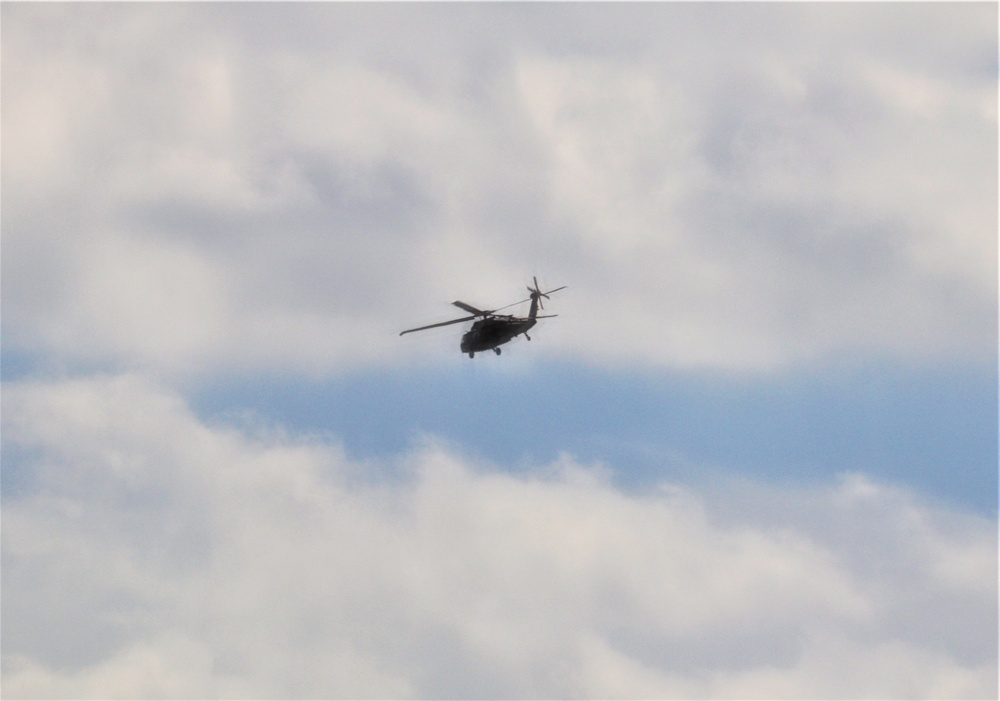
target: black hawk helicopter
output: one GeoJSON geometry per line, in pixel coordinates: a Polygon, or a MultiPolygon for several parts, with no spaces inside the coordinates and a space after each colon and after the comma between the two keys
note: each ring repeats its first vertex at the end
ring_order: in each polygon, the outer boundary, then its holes
{"type": "Polygon", "coordinates": [[[492,350],[498,355],[502,354],[500,347],[522,333],[530,341],[530,337],[527,332],[535,325],[537,319],[554,317],[558,315],[537,315],[538,310],[543,308],[541,298],[549,299],[549,295],[568,287],[564,286],[543,293],[535,276],[534,287],[527,288],[530,293],[530,298],[493,310],[481,310],[461,301],[454,301],[453,305],[471,313],[470,316],[402,331],[399,336],[409,333],[479,319],[473,323],[470,330],[463,335],[460,347],[462,352],[474,358],[476,352],[492,350]],[[528,317],[524,318],[495,312],[529,301],[531,302],[528,317]]]}

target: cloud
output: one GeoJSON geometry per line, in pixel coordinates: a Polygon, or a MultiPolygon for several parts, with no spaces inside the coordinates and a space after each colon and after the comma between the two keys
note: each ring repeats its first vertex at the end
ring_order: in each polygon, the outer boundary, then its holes
{"type": "MultiPolygon", "coordinates": [[[[911,697],[996,698],[997,521],[925,501],[908,489],[858,473],[799,488],[732,479],[618,486],[630,440],[650,463],[669,441],[647,440],[655,419],[623,430],[643,393],[601,391],[607,376],[663,388],[628,366],[721,370],[783,369],[848,356],[951,368],[996,367],[996,8],[988,6],[757,6],[3,5],[3,344],[37,379],[3,383],[3,693],[23,697],[911,697]],[[424,395],[419,384],[441,380],[424,366],[454,359],[457,327],[399,340],[399,329],[440,320],[456,298],[486,307],[517,299],[533,273],[550,285],[568,284],[531,355],[558,354],[577,369],[604,362],[619,372],[549,394],[550,402],[617,399],[628,407],[596,437],[608,464],[594,464],[572,451],[531,465],[487,464],[461,451],[490,454],[468,417],[439,409],[443,436],[402,451],[404,429],[380,430],[424,395]],[[351,432],[309,434],[273,423],[282,401],[316,378],[306,413],[342,404],[351,392],[325,395],[333,378],[355,378],[358,390],[410,387],[406,400],[366,403],[370,461],[349,455],[351,432]],[[265,418],[204,419],[188,408],[233,377],[254,381],[265,418]],[[387,364],[417,385],[385,379],[387,364]]],[[[800,438],[862,436],[866,460],[882,444],[853,428],[858,413],[872,432],[902,426],[906,452],[926,444],[947,455],[955,440],[907,441],[927,417],[916,409],[897,422],[879,402],[855,404],[827,434],[794,420],[800,438]]],[[[737,417],[727,454],[747,461],[743,408],[691,395],[680,403],[703,445],[721,425],[714,401],[737,417]]],[[[553,426],[550,455],[617,407],[610,403],[553,426]]],[[[465,365],[480,391],[498,377],[530,377],[513,352],[503,365],[465,365]]],[[[969,402],[919,385],[913,401],[969,402]]],[[[835,461],[831,446],[815,441],[823,466],[835,461]]],[[[925,450],[920,463],[903,478],[935,469],[925,450]]],[[[822,405],[795,397],[791,411],[822,405]]]]}
{"type": "Polygon", "coordinates": [[[625,493],[611,486],[602,467],[581,465],[569,455],[521,477],[476,464],[433,440],[390,463],[360,463],[347,459],[335,439],[289,435],[275,426],[206,424],[196,419],[179,396],[137,374],[69,381],[17,382],[4,387],[3,669],[5,694],[20,697],[139,697],[162,696],[347,697],[920,697],[987,698],[996,696],[996,522],[919,501],[907,490],[847,474],[836,484],[803,490],[747,484],[699,490],[664,483],[648,491],[625,493]]]}
{"type": "Polygon", "coordinates": [[[371,8],[333,5],[310,8],[13,7],[4,9],[4,160],[5,335],[8,343],[65,359],[191,375],[234,367],[332,374],[360,365],[439,361],[455,348],[414,341],[401,352],[394,335],[402,328],[445,315],[455,297],[486,306],[514,301],[531,275],[572,288],[559,302],[559,330],[542,350],[595,362],[738,369],[774,368],[848,352],[920,359],[992,360],[996,333],[996,155],[995,12],[987,6],[862,8],[598,8],[371,8]]]}

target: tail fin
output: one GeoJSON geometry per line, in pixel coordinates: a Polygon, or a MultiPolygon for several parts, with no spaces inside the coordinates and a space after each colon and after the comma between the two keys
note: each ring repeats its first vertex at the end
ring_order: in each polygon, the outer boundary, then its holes
{"type": "Polygon", "coordinates": [[[536,290],[531,290],[531,305],[529,311],[529,319],[535,319],[539,308],[539,301],[542,294],[536,290]]]}

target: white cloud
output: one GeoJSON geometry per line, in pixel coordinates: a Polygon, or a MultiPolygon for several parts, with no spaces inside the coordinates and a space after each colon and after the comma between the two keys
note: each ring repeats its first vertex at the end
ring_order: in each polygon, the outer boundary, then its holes
{"type": "MultiPolygon", "coordinates": [[[[398,340],[399,329],[438,320],[455,297],[485,306],[515,300],[532,274],[567,289],[531,350],[602,362],[763,369],[844,352],[996,361],[996,9],[987,5],[819,8],[644,6],[67,6],[3,5],[3,344],[56,367],[81,361],[176,378],[228,369],[338,373],[354,365],[442,360],[453,354],[456,329],[398,340]]],[[[51,697],[258,696],[996,697],[996,522],[936,507],[857,474],[815,490],[717,485],[627,495],[569,456],[531,476],[512,476],[431,443],[388,466],[353,463],[332,440],[286,435],[276,428],[205,425],[175,395],[139,374],[4,385],[3,670],[5,695],[51,697]]]]}
{"type": "Polygon", "coordinates": [[[531,275],[573,287],[559,302],[559,330],[537,352],[567,353],[591,361],[744,369],[774,367],[845,352],[992,361],[996,331],[996,150],[995,11],[986,6],[813,9],[567,8],[363,8],[333,5],[310,8],[12,7],[4,10],[4,264],[5,332],[20,348],[195,374],[233,366],[335,373],[350,365],[440,359],[456,349],[394,338],[400,329],[444,316],[455,297],[487,306],[514,301],[531,275]]]}
{"type": "Polygon", "coordinates": [[[663,486],[649,493],[626,494],[610,486],[599,469],[580,465],[568,456],[525,477],[475,465],[433,442],[388,466],[352,462],[330,441],[289,436],[274,428],[206,425],[193,416],[179,397],[136,375],[61,382],[21,382],[4,387],[3,670],[5,695],[20,697],[576,697],[848,698],[901,697],[987,698],[996,696],[996,522],[920,503],[910,493],[857,476],[811,491],[745,485],[727,491],[663,486]]]}

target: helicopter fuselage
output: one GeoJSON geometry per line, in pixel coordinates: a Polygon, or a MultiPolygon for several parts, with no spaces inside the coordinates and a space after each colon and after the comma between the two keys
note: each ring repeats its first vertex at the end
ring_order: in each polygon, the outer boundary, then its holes
{"type": "Polygon", "coordinates": [[[477,321],[473,324],[470,330],[463,335],[460,346],[462,353],[467,353],[473,358],[475,353],[491,350],[499,354],[499,346],[507,343],[522,333],[530,340],[526,333],[536,324],[535,318],[497,317],[489,317],[477,321]]]}

